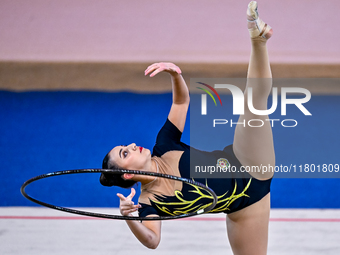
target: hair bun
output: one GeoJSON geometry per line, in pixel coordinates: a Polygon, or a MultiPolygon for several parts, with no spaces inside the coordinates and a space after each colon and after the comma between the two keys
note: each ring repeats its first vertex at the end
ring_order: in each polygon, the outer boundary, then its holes
{"type": "Polygon", "coordinates": [[[114,174],[108,174],[102,173],[100,177],[100,182],[103,186],[107,186],[110,187],[115,185],[116,183],[115,179],[113,175],[114,174]]]}

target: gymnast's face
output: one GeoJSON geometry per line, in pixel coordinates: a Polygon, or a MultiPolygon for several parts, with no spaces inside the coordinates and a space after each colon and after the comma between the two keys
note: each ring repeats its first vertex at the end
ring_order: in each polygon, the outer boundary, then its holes
{"type": "Polygon", "coordinates": [[[109,153],[110,158],[120,167],[124,169],[135,170],[148,170],[151,160],[151,154],[150,150],[147,149],[140,146],[136,146],[136,145],[137,144],[133,143],[132,144],[125,146],[117,146],[112,149],[109,153]]]}

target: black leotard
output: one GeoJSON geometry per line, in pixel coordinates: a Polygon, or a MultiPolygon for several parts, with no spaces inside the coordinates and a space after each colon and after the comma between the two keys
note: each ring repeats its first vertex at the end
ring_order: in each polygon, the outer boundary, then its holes
{"type": "MultiPolygon", "coordinates": [[[[218,197],[218,203],[211,212],[216,213],[220,212],[231,213],[242,209],[261,200],[264,196],[270,192],[270,187],[271,179],[265,181],[261,181],[251,177],[248,173],[243,173],[241,178],[229,178],[223,179],[219,178],[205,179],[196,179],[194,180],[205,184],[213,190],[218,197]]],[[[219,159],[225,159],[229,162],[231,166],[236,166],[238,170],[241,166],[233,151],[232,145],[227,146],[222,150],[218,150],[210,152],[202,151],[193,148],[185,144],[180,141],[182,133],[168,119],[159,132],[156,141],[152,155],[159,163],[165,153],[174,151],[183,152],[180,156],[178,167],[181,176],[190,179],[190,155],[200,159],[208,165],[215,165],[219,159]]],[[[183,185],[179,191],[175,192],[171,195],[166,195],[155,192],[149,187],[142,188],[142,194],[149,188],[148,194],[153,194],[153,198],[148,198],[148,202],[143,201],[139,201],[142,206],[139,210],[139,215],[142,217],[152,214],[167,216],[186,213],[192,211],[197,211],[198,208],[206,203],[211,203],[211,199],[200,198],[195,204],[191,202],[198,199],[199,195],[193,191],[196,187],[188,185],[183,185]]],[[[169,167],[164,171],[168,174],[174,174],[169,167]]],[[[158,188],[167,185],[159,183],[158,188]]],[[[159,182],[164,181],[164,178],[159,178],[159,182]]]]}

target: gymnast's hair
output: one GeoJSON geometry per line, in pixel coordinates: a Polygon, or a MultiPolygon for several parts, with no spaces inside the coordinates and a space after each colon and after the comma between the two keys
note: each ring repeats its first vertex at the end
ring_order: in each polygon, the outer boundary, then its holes
{"type": "MultiPolygon", "coordinates": [[[[100,182],[103,186],[107,186],[109,187],[114,186],[118,186],[122,188],[129,188],[133,186],[136,182],[137,181],[130,180],[126,180],[123,178],[123,174],[103,173],[102,173],[100,177],[100,182]]],[[[112,169],[116,170],[120,169],[115,163],[115,162],[110,161],[110,157],[108,153],[104,158],[102,164],[102,169],[112,169]]]]}

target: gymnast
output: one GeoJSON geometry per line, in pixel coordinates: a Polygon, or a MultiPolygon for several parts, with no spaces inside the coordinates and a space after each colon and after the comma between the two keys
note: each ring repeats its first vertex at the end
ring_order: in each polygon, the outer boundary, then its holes
{"type": "MultiPolygon", "coordinates": [[[[273,140],[271,127],[269,122],[264,120],[269,116],[258,116],[253,114],[245,104],[245,113],[239,117],[238,123],[252,119],[262,119],[265,124],[261,127],[255,127],[236,125],[233,144],[226,147],[222,150],[208,152],[197,150],[185,144],[180,141],[186,120],[187,112],[190,100],[187,85],[182,77],[180,68],[171,63],[154,63],[145,70],[145,75],[152,77],[161,72],[165,72],[170,74],[172,85],[173,102],[165,123],[157,135],[156,142],[152,153],[148,149],[132,144],[125,146],[115,146],[105,157],[102,164],[102,169],[124,169],[139,170],[162,173],[190,178],[190,153],[197,155],[210,165],[214,165],[222,161],[238,168],[245,166],[275,165],[275,158],[273,140]]],[[[234,254],[259,255],[267,253],[268,231],[270,208],[270,185],[273,176],[273,172],[261,173],[246,173],[245,178],[238,179],[234,178],[202,180],[213,189],[218,197],[218,202],[211,212],[215,213],[226,212],[227,232],[230,244],[234,254]]],[[[179,205],[171,206],[175,202],[180,202],[174,191],[180,191],[184,200],[195,200],[193,193],[178,182],[146,175],[101,173],[100,183],[105,186],[119,186],[125,188],[131,188],[131,193],[126,198],[121,194],[116,194],[120,199],[120,211],[122,215],[126,216],[138,210],[139,216],[144,217],[156,217],[164,215],[175,215],[179,205]],[[131,187],[137,182],[141,182],[141,193],[137,206],[132,200],[135,194],[135,189],[131,187]]],[[[267,100],[271,90],[272,79],[266,44],[273,32],[271,28],[258,17],[257,3],[253,1],[248,4],[247,12],[248,28],[251,40],[251,53],[247,76],[247,88],[252,87],[253,93],[253,105],[257,110],[267,110],[267,100]]],[[[126,220],[127,224],[138,240],[148,248],[155,249],[159,245],[161,237],[161,221],[142,221],[126,220]]],[[[193,203],[192,207],[183,206],[183,213],[195,209],[197,205],[193,203]]]]}

